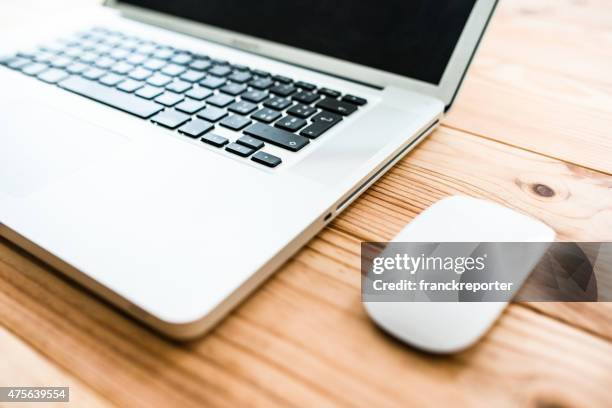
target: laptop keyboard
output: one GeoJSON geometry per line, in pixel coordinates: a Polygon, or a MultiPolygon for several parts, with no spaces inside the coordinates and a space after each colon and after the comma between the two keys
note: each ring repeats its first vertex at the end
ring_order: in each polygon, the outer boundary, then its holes
{"type": "Polygon", "coordinates": [[[95,28],[28,52],[23,52],[0,59],[1,64],[48,83],[144,119],[192,138],[268,167],[276,167],[283,161],[279,158],[264,151],[267,143],[293,152],[297,152],[367,103],[366,99],[284,76],[214,58],[101,28],[95,28]],[[237,139],[231,140],[214,132],[218,125],[234,131],[237,139]]]}

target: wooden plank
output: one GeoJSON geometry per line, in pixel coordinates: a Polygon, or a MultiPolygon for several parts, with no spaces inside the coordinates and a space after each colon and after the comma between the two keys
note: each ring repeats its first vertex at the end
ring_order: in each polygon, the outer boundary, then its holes
{"type": "Polygon", "coordinates": [[[610,136],[609,124],[612,120],[612,39],[609,23],[612,19],[612,10],[609,2],[597,1],[587,3],[564,0],[538,0],[501,1],[499,9],[453,109],[444,122],[449,126],[608,173],[612,173],[612,146],[609,142],[610,136]]]}
{"type": "Polygon", "coordinates": [[[357,201],[334,225],[363,239],[372,241],[390,239],[412,218],[439,199],[448,195],[461,194],[487,199],[531,215],[555,229],[559,240],[605,241],[612,240],[612,177],[600,173],[504,145],[448,128],[441,128],[395,167],[357,201]]]}
{"type": "Polygon", "coordinates": [[[144,403],[154,406],[196,406],[205,405],[224,406],[286,406],[282,394],[287,390],[315,406],[329,405],[326,399],[295,379],[283,377],[263,365],[254,376],[245,376],[238,367],[251,360],[251,356],[230,344],[222,344],[214,337],[208,342],[209,352],[191,353],[189,345],[181,347],[162,338],[119,314],[77,287],[69,284],[51,272],[46,266],[4,241],[0,241],[0,322],[28,340],[37,350],[83,380],[121,406],[140,406],[144,403]],[[225,365],[218,359],[223,356],[222,351],[233,356],[232,364],[225,365]],[[55,339],[52,345],[46,344],[50,335],[55,339]],[[100,372],[106,373],[100,379],[100,372]]]}
{"type": "Polygon", "coordinates": [[[609,71],[612,55],[610,32],[612,28],[610,24],[612,13],[611,3],[606,0],[591,0],[587,2],[568,0],[508,0],[500,2],[479,56],[492,56],[521,63],[547,73],[557,73],[563,76],[570,77],[605,86],[609,89],[612,82],[609,71]]]}
{"type": "MultiPolygon", "coordinates": [[[[76,377],[65,372],[39,354],[13,334],[4,328],[0,328],[0,350],[2,350],[2,356],[0,364],[0,386],[29,387],[70,387],[70,403],[81,407],[107,407],[112,405],[82,382],[76,377]]],[[[66,403],[44,403],[48,407],[65,407],[66,403]]],[[[40,403],[20,403],[19,406],[40,406],[40,403]]],[[[0,404],[0,406],[14,406],[13,403],[0,404]]]]}
{"type": "Polygon", "coordinates": [[[455,106],[443,123],[451,127],[464,130],[514,146],[523,148],[607,173],[612,175],[612,147],[609,142],[610,133],[608,126],[612,118],[612,93],[596,85],[579,80],[564,78],[529,68],[517,63],[490,58],[481,58],[468,78],[455,106]]]}

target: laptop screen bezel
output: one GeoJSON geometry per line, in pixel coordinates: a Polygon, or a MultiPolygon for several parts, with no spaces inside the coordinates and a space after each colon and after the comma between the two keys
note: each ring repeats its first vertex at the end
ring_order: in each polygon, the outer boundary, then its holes
{"type": "Polygon", "coordinates": [[[275,42],[228,30],[125,3],[120,0],[106,0],[105,5],[118,9],[124,16],[223,44],[250,52],[317,70],[379,88],[394,86],[411,90],[438,98],[443,102],[448,110],[451,106],[495,8],[499,0],[477,0],[460,36],[439,84],[434,84],[388,72],[275,42]]]}

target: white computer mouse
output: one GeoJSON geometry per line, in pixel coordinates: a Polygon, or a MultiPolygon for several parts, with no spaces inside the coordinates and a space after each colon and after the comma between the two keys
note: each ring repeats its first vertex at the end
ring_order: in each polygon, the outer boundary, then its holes
{"type": "MultiPolygon", "coordinates": [[[[429,352],[438,353],[454,353],[465,349],[472,345],[487,332],[507,305],[506,302],[384,302],[364,302],[365,309],[370,316],[381,328],[410,345],[429,352]]],[[[414,219],[394,238],[392,242],[553,242],[555,238],[555,231],[538,220],[491,202],[463,196],[453,196],[439,201],[427,209],[414,219]]],[[[522,283],[532,270],[517,271],[525,276],[515,278],[522,283]]]]}

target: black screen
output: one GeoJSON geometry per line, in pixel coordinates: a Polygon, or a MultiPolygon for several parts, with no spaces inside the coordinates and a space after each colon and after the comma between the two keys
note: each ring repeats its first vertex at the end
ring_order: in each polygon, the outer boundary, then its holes
{"type": "Polygon", "coordinates": [[[435,84],[439,83],[461,33],[476,0],[262,0],[127,0],[128,3],[249,35],[292,46],[435,84]]]}

